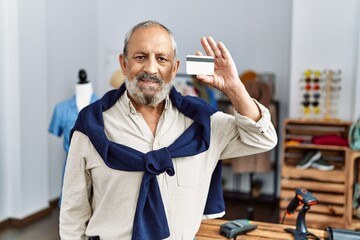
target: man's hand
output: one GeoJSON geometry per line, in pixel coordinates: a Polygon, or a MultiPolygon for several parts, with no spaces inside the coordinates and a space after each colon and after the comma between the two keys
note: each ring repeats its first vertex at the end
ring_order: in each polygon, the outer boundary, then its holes
{"type": "MultiPolygon", "coordinates": [[[[213,87],[221,91],[226,95],[228,95],[228,91],[233,90],[240,87],[242,84],[239,78],[238,72],[235,64],[232,58],[230,53],[222,42],[216,43],[212,37],[201,37],[201,43],[205,51],[206,55],[214,57],[214,62],[215,68],[214,75],[197,75],[197,77],[200,81],[204,82],[213,87]]],[[[195,55],[203,55],[199,50],[195,55]]]]}
{"type": "MultiPolygon", "coordinates": [[[[250,96],[240,79],[238,73],[236,66],[232,58],[230,53],[224,44],[221,42],[216,43],[212,37],[201,37],[201,43],[205,52],[209,56],[214,56],[214,75],[197,75],[196,77],[201,81],[223,92],[229,99],[235,108],[239,113],[252,119],[257,122],[261,117],[259,109],[253,100],[250,96]]],[[[199,50],[195,55],[203,55],[199,50]]]]}

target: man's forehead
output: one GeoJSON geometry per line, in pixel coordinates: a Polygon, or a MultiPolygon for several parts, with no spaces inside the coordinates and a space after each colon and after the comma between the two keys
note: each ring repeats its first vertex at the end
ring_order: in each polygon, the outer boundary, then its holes
{"type": "Polygon", "coordinates": [[[149,46],[156,47],[158,51],[165,51],[169,49],[172,50],[172,43],[170,34],[164,29],[162,27],[158,26],[149,26],[151,27],[141,28],[134,31],[130,39],[129,40],[129,50],[136,51],[149,46]]]}

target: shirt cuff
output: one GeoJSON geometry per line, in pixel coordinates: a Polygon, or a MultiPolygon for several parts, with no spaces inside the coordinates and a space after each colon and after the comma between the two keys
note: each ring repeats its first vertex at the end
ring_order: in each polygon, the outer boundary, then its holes
{"type": "Polygon", "coordinates": [[[261,117],[257,122],[243,115],[242,115],[235,110],[234,111],[235,120],[237,125],[247,131],[257,132],[263,134],[264,134],[272,123],[271,122],[271,118],[269,110],[255,99],[253,99],[253,100],[258,107],[260,111],[261,117]]]}
{"type": "Polygon", "coordinates": [[[202,218],[203,219],[211,219],[220,218],[224,216],[225,215],[225,211],[222,212],[213,214],[204,214],[202,218]]]}

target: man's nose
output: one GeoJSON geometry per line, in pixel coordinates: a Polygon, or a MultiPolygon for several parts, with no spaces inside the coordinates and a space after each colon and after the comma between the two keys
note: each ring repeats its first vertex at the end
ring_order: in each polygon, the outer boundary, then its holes
{"type": "Polygon", "coordinates": [[[151,74],[156,74],[158,72],[158,68],[156,59],[151,57],[145,62],[144,69],[143,69],[146,73],[151,74]]]}

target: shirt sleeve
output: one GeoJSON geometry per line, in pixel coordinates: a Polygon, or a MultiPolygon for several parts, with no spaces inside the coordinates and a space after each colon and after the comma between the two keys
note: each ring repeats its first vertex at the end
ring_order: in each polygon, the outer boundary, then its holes
{"type": "Polygon", "coordinates": [[[224,133],[217,133],[223,135],[219,141],[219,146],[226,144],[221,154],[221,159],[224,159],[238,157],[255,154],[268,151],[276,146],[278,138],[274,127],[271,121],[271,116],[269,110],[264,106],[254,99],[255,102],[261,113],[261,118],[257,122],[247,117],[242,115],[235,111],[234,116],[228,117],[227,124],[222,124],[226,127],[224,129],[218,126],[217,131],[221,131],[224,133]],[[227,138],[227,142],[223,140],[227,138]]]}
{"type": "Polygon", "coordinates": [[[75,240],[86,239],[85,234],[86,227],[91,215],[90,197],[92,184],[90,175],[86,168],[86,151],[84,150],[87,146],[87,141],[89,145],[88,137],[83,134],[75,131],[72,138],[68,156],[64,178],[60,212],[60,236],[62,240],[75,240]]]}
{"type": "Polygon", "coordinates": [[[61,124],[62,119],[61,115],[62,116],[60,107],[57,104],[54,109],[51,121],[49,127],[48,131],[53,134],[59,137],[62,135],[63,131],[61,124]]]}

